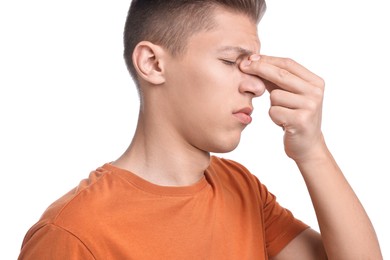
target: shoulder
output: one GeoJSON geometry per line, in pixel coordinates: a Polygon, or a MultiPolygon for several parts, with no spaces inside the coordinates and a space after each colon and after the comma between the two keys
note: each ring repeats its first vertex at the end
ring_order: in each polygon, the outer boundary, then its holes
{"type": "Polygon", "coordinates": [[[99,205],[102,197],[104,198],[109,192],[111,185],[115,178],[110,170],[103,166],[91,172],[88,178],[84,179],[74,188],[60,198],[53,202],[45,211],[38,222],[30,228],[25,239],[28,239],[41,229],[51,225],[51,230],[55,226],[60,229],[69,230],[75,225],[82,226],[84,222],[88,222],[91,217],[91,212],[96,212],[96,209],[99,205]]]}
{"type": "Polygon", "coordinates": [[[246,167],[239,163],[233,160],[212,156],[210,165],[207,171],[207,175],[212,179],[221,183],[222,185],[232,187],[236,189],[247,191],[252,191],[259,195],[260,195],[262,189],[265,188],[260,182],[255,175],[252,174],[246,167]]]}
{"type": "Polygon", "coordinates": [[[212,156],[210,165],[207,171],[211,174],[217,175],[222,178],[246,179],[247,180],[251,182],[255,182],[257,186],[257,184],[258,180],[256,176],[251,173],[245,166],[236,161],[215,156],[212,156]]]}
{"type": "Polygon", "coordinates": [[[226,159],[214,156],[212,157],[209,169],[207,170],[207,174],[210,175],[210,179],[221,182],[225,186],[239,190],[242,192],[250,192],[252,196],[256,196],[258,200],[261,204],[266,204],[270,201],[274,201],[276,198],[260,180],[253,174],[243,165],[236,161],[230,159],[226,159]]]}
{"type": "Polygon", "coordinates": [[[222,174],[222,175],[229,174],[239,175],[243,176],[247,176],[252,178],[254,177],[251,173],[246,167],[239,163],[233,160],[229,159],[227,159],[215,156],[211,156],[211,162],[208,170],[213,173],[222,174]]]}
{"type": "MultiPolygon", "coordinates": [[[[88,224],[97,212],[100,198],[105,197],[110,188],[109,183],[113,182],[115,178],[110,170],[103,166],[91,172],[88,178],[84,179],[74,188],[50,205],[43,214],[39,221],[32,226],[26,234],[23,243],[22,248],[21,259],[33,259],[44,258],[51,252],[63,252],[62,248],[68,248],[68,253],[64,253],[64,258],[57,259],[79,259],[81,258],[68,258],[70,252],[77,253],[77,255],[83,255],[86,257],[81,259],[90,259],[90,254],[87,248],[80,238],[80,234],[83,234],[85,229],[90,229],[91,225],[88,224]],[[47,250],[48,246],[52,250],[47,250]],[[27,257],[30,255],[35,257],[27,257]]],[[[62,255],[57,256],[62,257],[62,255]]]]}
{"type": "MultiPolygon", "coordinates": [[[[49,222],[56,222],[60,219],[66,215],[66,211],[70,208],[76,207],[80,202],[85,201],[91,202],[101,196],[96,196],[97,192],[98,193],[104,192],[104,189],[107,189],[106,184],[108,182],[113,178],[112,172],[104,166],[98,168],[90,173],[88,178],[81,180],[79,184],[74,188],[50,205],[44,213],[41,220],[45,219],[49,222]]],[[[94,204],[88,204],[91,206],[94,204]]]]}

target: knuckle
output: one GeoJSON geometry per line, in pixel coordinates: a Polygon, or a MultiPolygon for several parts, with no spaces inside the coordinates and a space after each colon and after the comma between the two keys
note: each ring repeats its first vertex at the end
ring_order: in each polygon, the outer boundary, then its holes
{"type": "Polygon", "coordinates": [[[278,109],[276,107],[272,106],[271,107],[268,112],[270,117],[272,118],[272,119],[277,117],[278,111],[277,113],[278,109]]]}
{"type": "Polygon", "coordinates": [[[319,77],[318,78],[314,84],[316,86],[322,90],[326,89],[325,88],[325,80],[323,78],[319,77]]]}
{"type": "Polygon", "coordinates": [[[278,73],[278,77],[282,80],[288,78],[290,76],[290,72],[286,71],[288,70],[283,69],[279,69],[278,73]]]}
{"type": "Polygon", "coordinates": [[[311,111],[313,111],[317,110],[318,105],[316,104],[318,103],[313,100],[308,100],[306,103],[307,109],[311,111]]]}
{"type": "Polygon", "coordinates": [[[289,58],[283,58],[283,63],[286,68],[290,68],[296,65],[296,63],[293,59],[289,58]]]}
{"type": "Polygon", "coordinates": [[[273,106],[271,106],[268,112],[269,115],[272,119],[272,117],[274,114],[275,110],[273,106]]]}
{"type": "Polygon", "coordinates": [[[296,122],[295,122],[299,129],[300,127],[301,129],[306,127],[310,121],[310,115],[311,114],[307,113],[301,112],[303,113],[299,113],[296,118],[296,122]]]}
{"type": "Polygon", "coordinates": [[[274,101],[280,99],[282,94],[283,94],[281,90],[277,89],[276,89],[272,91],[271,90],[270,97],[271,101],[274,101]]]}
{"type": "Polygon", "coordinates": [[[322,88],[316,87],[312,89],[312,91],[314,98],[318,100],[322,100],[324,93],[324,89],[322,88]]]}

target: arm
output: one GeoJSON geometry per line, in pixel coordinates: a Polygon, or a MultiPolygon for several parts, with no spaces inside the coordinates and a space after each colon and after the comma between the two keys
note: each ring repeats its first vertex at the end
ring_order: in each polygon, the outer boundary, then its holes
{"type": "Polygon", "coordinates": [[[321,232],[321,237],[312,230],[305,231],[284,248],[274,259],[298,259],[315,259],[322,254],[325,259],[324,247],[328,259],[382,259],[378,241],[373,227],[362,205],[327,148],[321,129],[322,106],[324,89],[324,84],[323,80],[299,64],[289,59],[263,56],[258,61],[258,56],[251,58],[257,62],[250,59],[242,62],[240,68],[245,73],[260,77],[265,81],[271,100],[270,117],[278,125],[282,127],[285,132],[284,137],[284,143],[286,154],[295,161],[306,183],[314,207],[321,232]]]}

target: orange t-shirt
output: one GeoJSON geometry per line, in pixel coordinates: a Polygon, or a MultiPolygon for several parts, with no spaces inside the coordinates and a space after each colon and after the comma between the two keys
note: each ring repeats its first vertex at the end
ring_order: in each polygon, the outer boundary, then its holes
{"type": "Polygon", "coordinates": [[[225,259],[266,259],[275,255],[296,236],[308,226],[294,218],[292,214],[277,203],[274,196],[246,168],[235,162],[213,156],[204,178],[192,186],[180,187],[170,187],[154,185],[125,170],[106,164],[91,173],[88,179],[84,180],[74,189],[52,204],[37,223],[29,230],[24,239],[19,259],[73,259],[225,259]]]}

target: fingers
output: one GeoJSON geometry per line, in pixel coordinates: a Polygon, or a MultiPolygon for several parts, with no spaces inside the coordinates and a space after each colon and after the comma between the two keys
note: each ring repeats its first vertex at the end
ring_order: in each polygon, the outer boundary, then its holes
{"type": "Polygon", "coordinates": [[[314,125],[318,126],[318,123],[321,119],[321,100],[310,99],[301,95],[288,92],[280,89],[276,89],[270,93],[271,106],[269,113],[270,117],[274,123],[282,127],[284,131],[289,131],[290,134],[304,131],[305,133],[307,128],[311,128],[314,125]]]}
{"type": "Polygon", "coordinates": [[[323,95],[324,91],[324,81],[318,76],[296,62],[290,59],[259,55],[251,55],[248,60],[243,60],[240,64],[240,68],[243,73],[254,75],[261,78],[265,84],[267,89],[270,93],[271,106],[269,112],[270,117],[274,123],[282,127],[285,132],[284,137],[285,150],[288,156],[295,160],[301,160],[312,154],[311,152],[317,144],[322,144],[323,141],[321,127],[323,95]]]}
{"type": "Polygon", "coordinates": [[[321,78],[304,67],[291,59],[274,57],[262,55],[263,56],[256,55],[252,55],[249,59],[244,61],[240,64],[240,68],[243,72],[260,77],[273,84],[269,84],[267,87],[268,92],[275,89],[275,85],[287,91],[300,94],[308,92],[311,88],[316,87],[324,90],[324,83],[321,78]],[[251,62],[251,58],[256,61],[251,62]]]}
{"type": "Polygon", "coordinates": [[[309,100],[304,97],[303,96],[298,94],[292,93],[278,89],[274,89],[270,94],[271,106],[280,106],[291,109],[296,109],[309,108],[310,110],[310,107],[314,106],[314,101],[309,100]]]}
{"type": "MultiPolygon", "coordinates": [[[[273,65],[279,68],[283,69],[308,82],[312,84],[315,83],[319,83],[323,80],[321,78],[300,64],[289,58],[284,58],[262,55],[261,58],[262,61],[273,65]]],[[[317,86],[320,87],[320,84],[317,86]]]]}
{"type": "MultiPolygon", "coordinates": [[[[312,124],[319,124],[320,118],[316,117],[313,117],[313,115],[310,111],[306,110],[299,110],[298,114],[295,110],[289,109],[285,107],[279,106],[272,106],[269,110],[269,114],[272,121],[277,125],[283,128],[283,129],[289,136],[294,135],[300,135],[305,134],[304,136],[300,136],[296,139],[297,143],[291,146],[304,146],[305,143],[311,143],[310,140],[313,136],[312,128],[308,122],[312,122],[312,124]]],[[[320,133],[320,131],[316,131],[314,134],[318,132],[320,133]]],[[[284,144],[288,146],[292,144],[284,144]]]]}
{"type": "Polygon", "coordinates": [[[283,130],[290,129],[290,125],[289,121],[291,121],[291,119],[295,117],[295,113],[291,110],[287,108],[280,106],[271,106],[271,107],[269,110],[269,114],[272,121],[277,125],[283,128],[283,130]]]}

